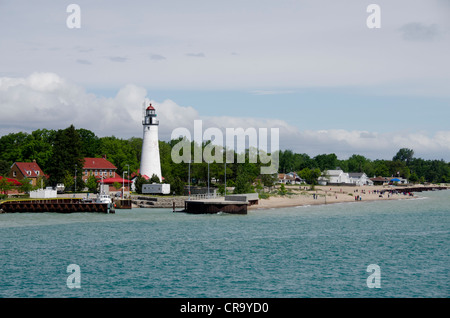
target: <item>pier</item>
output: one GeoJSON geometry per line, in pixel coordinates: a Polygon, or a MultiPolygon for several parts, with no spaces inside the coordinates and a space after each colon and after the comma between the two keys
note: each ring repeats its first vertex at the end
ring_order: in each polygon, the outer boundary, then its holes
{"type": "Polygon", "coordinates": [[[87,202],[81,199],[76,198],[70,199],[42,199],[20,200],[8,200],[0,203],[0,212],[5,213],[42,213],[46,212],[61,213],[79,213],[83,212],[98,213],[115,213],[114,205],[103,203],[87,202]]]}
{"type": "Polygon", "coordinates": [[[249,194],[233,195],[218,198],[199,200],[191,200],[185,201],[185,208],[182,212],[190,213],[195,214],[214,214],[220,212],[228,213],[233,214],[247,214],[247,209],[249,205],[254,205],[258,204],[259,198],[257,193],[253,193],[249,194]]]}
{"type": "Polygon", "coordinates": [[[204,200],[197,200],[185,201],[185,208],[182,212],[190,213],[195,214],[214,214],[220,212],[228,213],[233,214],[247,214],[247,209],[248,203],[240,201],[229,201],[214,199],[206,199],[204,200]]]}
{"type": "Polygon", "coordinates": [[[413,187],[395,188],[391,189],[400,193],[404,193],[421,192],[433,191],[444,190],[448,190],[449,188],[450,187],[438,186],[432,186],[426,187],[428,186],[417,187],[411,186],[413,187]]]}

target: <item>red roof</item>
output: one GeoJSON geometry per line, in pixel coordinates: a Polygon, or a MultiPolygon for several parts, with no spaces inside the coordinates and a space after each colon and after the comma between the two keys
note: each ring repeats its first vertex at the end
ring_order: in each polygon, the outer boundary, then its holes
{"type": "Polygon", "coordinates": [[[155,110],[155,109],[150,103],[149,106],[148,105],[147,110],[155,110]]]}
{"type": "Polygon", "coordinates": [[[20,186],[21,184],[20,182],[15,179],[4,177],[0,176],[0,180],[2,180],[4,178],[8,181],[6,182],[14,183],[12,184],[16,185],[20,186]]]}
{"type": "Polygon", "coordinates": [[[16,162],[14,163],[22,173],[25,177],[35,177],[44,176],[43,172],[37,163],[35,161],[33,162],[16,162]]]}
{"type": "MultiPolygon", "coordinates": [[[[103,182],[103,183],[108,184],[112,184],[116,182],[121,184],[126,183],[124,184],[130,183],[133,181],[121,178],[115,177],[117,178],[111,178],[103,179],[103,182]]],[[[100,183],[102,182],[101,180],[100,180],[97,181],[100,183]]]]}
{"type": "Polygon", "coordinates": [[[84,169],[118,169],[113,164],[104,158],[84,158],[84,169]]]}

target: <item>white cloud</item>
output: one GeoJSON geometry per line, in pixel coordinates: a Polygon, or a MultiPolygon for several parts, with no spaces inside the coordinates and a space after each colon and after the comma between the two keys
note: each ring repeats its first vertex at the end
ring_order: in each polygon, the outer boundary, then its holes
{"type": "Polygon", "coordinates": [[[142,133],[141,121],[144,104],[151,103],[156,108],[160,125],[160,139],[168,140],[173,130],[180,127],[185,127],[193,134],[194,120],[203,119],[203,131],[208,128],[219,128],[225,134],[226,128],[267,128],[270,134],[270,128],[280,128],[280,149],[290,149],[299,153],[306,153],[312,156],[323,153],[335,153],[343,159],[353,154],[361,154],[373,159],[379,158],[390,159],[401,148],[406,147],[414,149],[418,157],[450,160],[450,130],[441,130],[432,135],[425,131],[412,131],[380,132],[339,129],[319,130],[301,130],[283,120],[272,118],[248,118],[228,116],[202,116],[193,106],[182,106],[169,99],[161,102],[149,99],[145,88],[132,84],[123,86],[113,98],[101,97],[88,93],[81,87],[72,83],[53,73],[34,73],[24,78],[0,77],[0,135],[20,131],[30,132],[36,129],[63,129],[74,123],[76,128],[83,128],[91,130],[99,136],[109,136],[114,135],[120,138],[141,137],[142,133]]]}
{"type": "Polygon", "coordinates": [[[5,3],[0,14],[0,35],[2,39],[2,56],[0,68],[3,72],[26,75],[35,70],[54,71],[84,85],[109,85],[117,87],[129,82],[156,88],[234,89],[279,88],[329,87],[382,85],[387,88],[417,81],[423,94],[433,94],[437,89],[448,96],[448,73],[449,25],[444,4],[437,1],[379,1],[382,11],[382,29],[372,31],[366,27],[366,4],[353,0],[343,5],[334,1],[212,1],[208,3],[204,1],[174,1],[158,2],[138,1],[131,7],[119,1],[108,1],[108,6],[92,1],[80,3],[82,24],[79,30],[68,29],[65,23],[67,14],[63,7],[49,0],[22,4],[16,1],[5,3]],[[434,38],[433,42],[402,41],[402,34],[407,38],[434,38]],[[92,63],[87,67],[80,67],[83,61],[92,63]],[[240,52],[236,56],[229,52],[240,52]],[[154,63],[161,60],[165,63],[154,63]]]}
{"type": "Polygon", "coordinates": [[[409,41],[431,41],[435,39],[439,34],[438,28],[437,24],[425,25],[421,23],[415,22],[414,23],[410,23],[403,25],[400,29],[403,39],[409,41]]]}

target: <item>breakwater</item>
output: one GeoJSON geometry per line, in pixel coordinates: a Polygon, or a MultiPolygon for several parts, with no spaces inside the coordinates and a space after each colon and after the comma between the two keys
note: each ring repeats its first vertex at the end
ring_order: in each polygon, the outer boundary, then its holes
{"type": "Polygon", "coordinates": [[[173,208],[175,202],[175,208],[184,208],[187,197],[176,196],[162,197],[138,196],[132,196],[131,201],[134,207],[143,208],[173,208]]]}
{"type": "Polygon", "coordinates": [[[396,188],[392,189],[400,193],[404,193],[421,192],[433,191],[446,190],[450,189],[449,187],[443,186],[431,186],[427,187],[427,186],[420,187],[416,187],[412,186],[413,187],[396,188]]]}
{"type": "Polygon", "coordinates": [[[63,213],[77,213],[81,212],[102,213],[114,213],[114,206],[107,203],[101,203],[87,202],[81,199],[75,198],[65,199],[42,199],[20,200],[8,200],[0,203],[0,213],[42,213],[46,212],[63,213]]]}

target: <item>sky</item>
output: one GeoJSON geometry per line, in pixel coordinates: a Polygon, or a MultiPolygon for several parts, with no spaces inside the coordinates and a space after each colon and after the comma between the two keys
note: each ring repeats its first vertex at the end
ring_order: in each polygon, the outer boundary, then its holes
{"type": "Polygon", "coordinates": [[[142,105],[150,103],[156,108],[160,122],[160,140],[169,140],[174,129],[184,127],[193,132],[194,120],[202,120],[204,129],[214,127],[225,132],[226,128],[279,128],[280,148],[311,155],[336,153],[341,160],[359,153],[371,159],[391,159],[400,148],[413,148],[417,158],[450,160],[450,0],[370,0],[232,0],[98,1],[0,0],[0,135],[21,131],[30,132],[37,129],[64,129],[70,125],[91,130],[98,136],[115,136],[119,138],[142,137],[142,105]],[[371,3],[379,6],[379,28],[368,28],[374,12],[366,10],[371,3]],[[67,8],[71,3],[79,6],[79,19],[67,8]],[[71,28],[76,21],[79,27],[71,28]]]}

